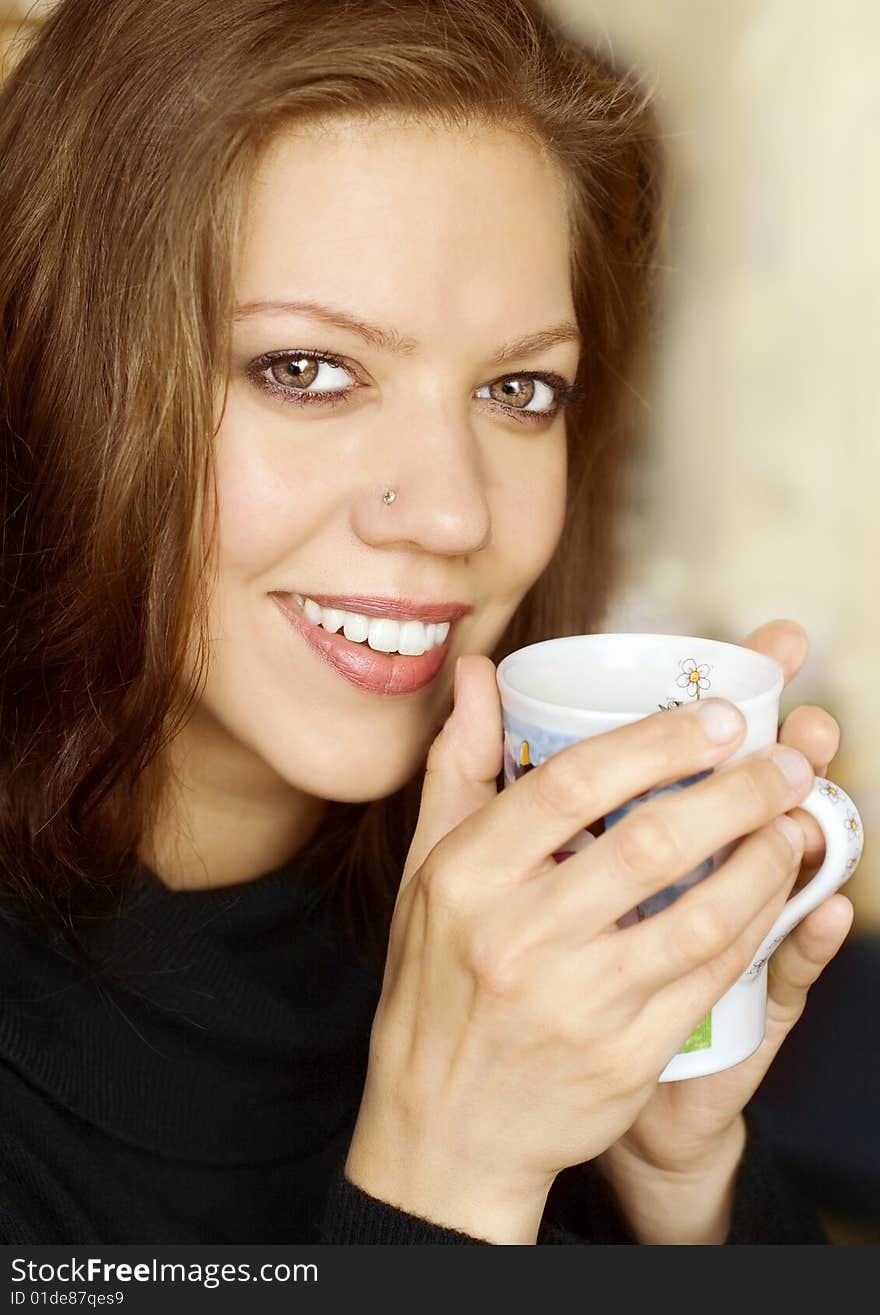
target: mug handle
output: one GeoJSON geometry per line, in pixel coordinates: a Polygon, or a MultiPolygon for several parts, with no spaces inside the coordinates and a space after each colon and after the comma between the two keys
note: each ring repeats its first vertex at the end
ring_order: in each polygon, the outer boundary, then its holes
{"type": "Polygon", "coordinates": [[[810,794],[797,806],[812,814],[824,834],[826,849],[825,859],[808,884],[789,899],[756,953],[752,963],[743,976],[744,981],[755,978],[784,937],[812,910],[847,881],[855,871],[862,853],[864,838],[861,817],[851,798],[835,783],[817,776],[810,794]]]}

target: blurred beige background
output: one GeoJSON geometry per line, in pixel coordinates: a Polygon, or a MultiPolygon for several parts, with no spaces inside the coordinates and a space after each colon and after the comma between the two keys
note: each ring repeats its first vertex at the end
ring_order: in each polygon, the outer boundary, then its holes
{"type": "Polygon", "coordinates": [[[847,889],[856,907],[856,930],[880,930],[880,869],[875,845],[880,823],[879,715],[872,696],[880,623],[868,605],[880,573],[880,536],[875,498],[880,486],[880,246],[880,173],[876,165],[876,136],[880,121],[880,5],[866,0],[547,0],[570,30],[638,68],[656,92],[672,168],[672,209],[655,377],[647,392],[628,528],[628,579],[609,628],[707,634],[734,642],[768,619],[791,616],[805,627],[812,641],[809,661],[783,694],[782,714],[801,702],[821,704],[842,724],[841,750],[828,771],[856,800],[866,828],[865,854],[847,889]]]}
{"type": "MultiPolygon", "coordinates": [[[[608,628],[706,634],[735,642],[765,620],[788,616],[804,625],[812,639],[809,662],[783,695],[783,715],[798,702],[821,703],[842,723],[842,749],[829,770],[860,806],[867,834],[864,858],[848,889],[857,908],[856,930],[880,930],[880,864],[874,850],[880,825],[880,775],[875,758],[880,719],[871,690],[880,623],[868,606],[880,569],[875,492],[880,486],[880,250],[880,175],[875,162],[880,96],[875,68],[880,47],[880,6],[871,0],[552,0],[545,1],[572,31],[639,68],[656,91],[672,167],[672,213],[655,376],[646,392],[640,450],[633,477],[627,541],[627,581],[608,628]]],[[[7,65],[15,56],[15,34],[28,35],[21,16],[37,19],[53,0],[0,0],[0,24],[7,65]]]]}

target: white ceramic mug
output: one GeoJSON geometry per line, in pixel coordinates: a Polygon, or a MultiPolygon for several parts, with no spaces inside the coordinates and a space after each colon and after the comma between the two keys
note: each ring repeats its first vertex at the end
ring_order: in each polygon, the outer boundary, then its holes
{"type": "MultiPolygon", "coordinates": [[[[666,634],[602,633],[551,639],[515,651],[499,662],[496,675],[502,701],[505,786],[570,744],[684,702],[717,695],[737,705],[746,720],[743,744],[723,762],[731,763],[777,740],[780,696],[785,682],[781,666],[770,658],[740,646],[710,639],[666,634]]],[[[789,899],[743,975],[711,1009],[660,1074],[663,1082],[724,1070],[748,1057],[761,1044],[766,1024],[767,960],[782,939],[803,917],[848,880],[855,870],[863,848],[862,822],[853,801],[838,785],[818,776],[810,793],[799,806],[814,815],[825,836],[826,857],[811,881],[789,899]]],[[[716,868],[736,847],[733,841],[619,921],[622,927],[660,910],[716,868]]],[[[711,768],[669,785],[649,790],[610,812],[603,820],[607,829],[647,797],[686,787],[710,774],[711,768]]],[[[558,862],[594,842],[595,837],[584,828],[553,854],[558,862]]]]}

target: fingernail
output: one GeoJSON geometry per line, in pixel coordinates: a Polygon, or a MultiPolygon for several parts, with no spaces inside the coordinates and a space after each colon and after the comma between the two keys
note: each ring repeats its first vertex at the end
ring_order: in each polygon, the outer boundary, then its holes
{"type": "Polygon", "coordinates": [[[742,716],[734,705],[719,699],[713,699],[700,704],[698,714],[703,728],[708,738],[716,742],[724,742],[733,738],[739,730],[742,723],[742,716]]]}
{"type": "Polygon", "coordinates": [[[788,839],[795,854],[800,854],[804,848],[804,838],[802,829],[793,819],[784,814],[775,819],[775,825],[788,839]]]}
{"type": "Polygon", "coordinates": [[[799,790],[810,781],[812,774],[809,764],[803,755],[789,746],[776,743],[771,752],[771,756],[778,767],[783,773],[794,790],[799,790]]]}

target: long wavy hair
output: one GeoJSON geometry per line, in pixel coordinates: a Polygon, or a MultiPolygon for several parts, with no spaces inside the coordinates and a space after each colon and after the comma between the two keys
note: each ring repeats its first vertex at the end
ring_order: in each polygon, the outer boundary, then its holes
{"type": "MultiPolygon", "coordinates": [[[[353,0],[62,0],[24,48],[0,92],[0,444],[2,660],[0,664],[0,894],[8,914],[90,959],[78,929],[80,915],[110,910],[139,880],[138,850],[156,823],[165,787],[159,756],[195,707],[207,667],[208,627],[216,390],[228,368],[235,262],[248,186],[275,132],[299,121],[399,113],[445,125],[498,124],[527,136],[560,166],[569,197],[572,291],[584,347],[578,378],[585,398],[567,413],[568,499],[565,525],[555,557],[523,600],[491,658],[537,640],[599,628],[618,578],[620,513],[637,412],[635,377],[645,368],[664,211],[663,158],[649,89],[559,28],[534,0],[353,0]]],[[[325,885],[343,893],[355,945],[382,956],[390,911],[418,816],[423,765],[398,792],[363,805],[332,803],[309,851],[346,837],[325,885]]]]}

